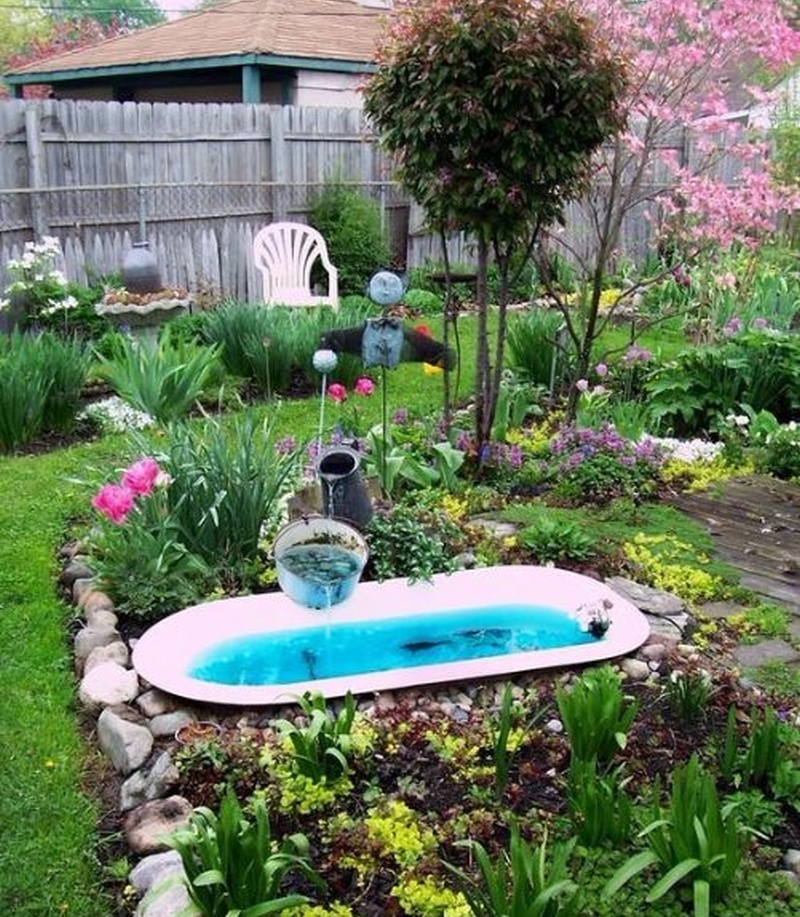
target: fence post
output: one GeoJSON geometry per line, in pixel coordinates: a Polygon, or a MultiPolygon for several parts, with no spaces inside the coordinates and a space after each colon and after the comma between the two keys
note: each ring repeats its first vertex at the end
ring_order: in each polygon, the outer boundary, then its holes
{"type": "Polygon", "coordinates": [[[31,190],[30,196],[32,225],[35,239],[40,239],[44,235],[49,234],[49,225],[46,192],[36,189],[44,189],[47,185],[45,170],[44,152],[41,134],[38,103],[31,102],[26,105],[25,112],[25,132],[28,167],[28,183],[31,190]]]}
{"type": "Polygon", "coordinates": [[[284,194],[287,176],[286,147],[283,126],[283,114],[280,106],[271,106],[269,114],[270,126],[270,150],[272,193],[272,212],[273,221],[278,221],[285,218],[287,210],[284,194]]]}

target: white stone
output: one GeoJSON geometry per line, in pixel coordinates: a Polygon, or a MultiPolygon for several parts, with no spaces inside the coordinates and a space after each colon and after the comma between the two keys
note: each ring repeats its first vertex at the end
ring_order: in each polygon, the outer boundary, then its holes
{"type": "Polygon", "coordinates": [[[182,726],[195,721],[195,717],[191,713],[181,710],[177,710],[155,716],[150,719],[149,726],[151,732],[156,737],[174,736],[177,730],[182,726]]]}
{"type": "Polygon", "coordinates": [[[182,864],[179,853],[173,849],[165,852],[153,854],[145,857],[131,870],[128,880],[139,895],[144,895],[159,882],[168,876],[183,873],[182,864]]]}
{"type": "Polygon", "coordinates": [[[800,876],[800,850],[791,848],[789,848],[785,853],[783,859],[783,864],[790,870],[800,876]]]}
{"type": "Polygon", "coordinates": [[[100,708],[128,702],[135,698],[139,691],[138,678],[134,670],[127,669],[114,662],[105,662],[96,666],[84,676],[80,684],[78,693],[81,703],[91,712],[97,712],[100,708]]]}
{"type": "Polygon", "coordinates": [[[101,712],[97,722],[97,736],[100,747],[109,758],[117,771],[123,774],[129,774],[138,768],[146,761],[152,750],[154,741],[153,736],[148,727],[141,723],[133,722],[122,716],[114,709],[108,707],[101,712]]]}
{"type": "Polygon", "coordinates": [[[84,673],[86,674],[99,665],[108,662],[114,662],[124,668],[128,667],[130,660],[130,654],[127,646],[124,642],[119,640],[104,646],[95,647],[89,654],[84,664],[84,673]]]}
{"type": "Polygon", "coordinates": [[[658,662],[662,660],[666,657],[668,651],[666,646],[662,643],[654,643],[643,646],[639,651],[640,654],[645,660],[658,662]]]}
{"type": "Polygon", "coordinates": [[[140,901],[133,917],[177,917],[193,917],[201,913],[190,899],[185,883],[180,877],[176,876],[165,876],[162,882],[162,886],[154,888],[152,892],[140,901]]]}
{"type": "Polygon", "coordinates": [[[620,667],[625,674],[627,676],[633,680],[645,680],[650,674],[650,669],[647,663],[637,659],[631,658],[624,658],[620,664],[620,667]]]}
{"type": "Polygon", "coordinates": [[[185,798],[178,796],[169,797],[145,803],[128,813],[123,822],[123,828],[127,842],[132,851],[137,854],[149,854],[166,849],[165,838],[182,828],[187,827],[192,811],[192,806],[185,798]]]}
{"type": "Polygon", "coordinates": [[[84,616],[88,627],[97,630],[115,630],[118,623],[117,615],[108,609],[98,609],[90,612],[85,612],[84,616]]]}
{"type": "Polygon", "coordinates": [[[179,706],[179,702],[176,698],[157,689],[153,688],[141,694],[136,701],[137,706],[144,716],[149,717],[153,717],[174,711],[179,706]]]}
{"type": "Polygon", "coordinates": [[[74,649],[76,661],[79,665],[83,664],[93,649],[100,646],[104,646],[120,640],[120,635],[115,628],[101,627],[86,627],[77,632],[74,642],[74,649]]]}
{"type": "Polygon", "coordinates": [[[562,734],[564,731],[564,726],[561,720],[554,718],[548,721],[545,725],[545,729],[548,733],[556,735],[562,734]]]}

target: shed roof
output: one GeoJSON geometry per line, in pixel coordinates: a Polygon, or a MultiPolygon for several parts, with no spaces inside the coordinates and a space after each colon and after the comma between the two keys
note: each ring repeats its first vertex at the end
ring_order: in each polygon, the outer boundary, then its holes
{"type": "Polygon", "coordinates": [[[14,69],[9,75],[25,76],[89,70],[102,71],[145,64],[167,64],[200,59],[241,58],[251,56],[291,60],[327,61],[334,70],[338,63],[348,70],[354,64],[369,64],[373,59],[385,9],[363,6],[353,0],[233,0],[227,3],[120,37],[109,39],[92,46],[67,52],[14,69]]]}

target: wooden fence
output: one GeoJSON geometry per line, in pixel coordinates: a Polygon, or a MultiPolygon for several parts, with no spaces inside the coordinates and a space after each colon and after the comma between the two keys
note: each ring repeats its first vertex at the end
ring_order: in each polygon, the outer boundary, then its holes
{"type": "MultiPolygon", "coordinates": [[[[378,201],[395,258],[410,267],[441,260],[439,239],[425,232],[420,215],[390,177],[390,169],[360,110],[233,104],[168,104],[89,102],[69,100],[0,101],[0,294],[8,281],[7,260],[20,257],[25,242],[49,234],[61,240],[67,278],[81,283],[117,271],[131,242],[146,237],[157,256],[165,282],[248,301],[258,300],[261,287],[252,264],[251,245],[255,231],[276,219],[305,219],[315,195],[330,180],[345,182],[378,201]]],[[[647,252],[649,225],[637,211],[624,224],[620,249],[634,259],[647,252]]],[[[589,222],[577,204],[569,208],[566,235],[567,249],[584,253],[592,244],[589,222]]],[[[448,240],[450,261],[464,266],[474,262],[474,247],[461,235],[448,240]]]]}

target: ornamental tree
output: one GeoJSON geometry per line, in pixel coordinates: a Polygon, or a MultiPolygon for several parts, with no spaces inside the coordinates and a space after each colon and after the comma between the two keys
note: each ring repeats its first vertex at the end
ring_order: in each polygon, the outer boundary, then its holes
{"type": "Polygon", "coordinates": [[[591,190],[580,202],[588,237],[581,251],[570,248],[562,235],[550,231],[539,268],[547,275],[547,251],[562,250],[579,268],[585,285],[583,307],[576,311],[559,302],[578,358],[575,379],[585,378],[592,359],[592,346],[620,304],[660,276],[642,277],[601,318],[599,305],[604,279],[618,257],[624,220],[645,219],[653,222],[652,240],[685,264],[697,256],[736,245],[753,246],[774,230],[777,212],[797,206],[797,187],[779,183],[766,167],[770,152],[767,133],[749,124],[748,109],[755,103],[765,108],[775,97],[764,88],[775,84],[800,57],[800,35],[786,18],[789,8],[783,0],[650,0],[636,5],[619,0],[587,0],[582,7],[608,42],[631,62],[627,90],[620,102],[625,112],[625,125],[596,157],[591,190]]]}
{"type": "Polygon", "coordinates": [[[540,230],[560,218],[566,201],[579,197],[587,188],[592,153],[624,124],[616,102],[626,83],[624,59],[568,0],[409,0],[394,7],[378,58],[378,69],[365,86],[365,108],[385,147],[395,158],[399,179],[424,209],[430,224],[441,231],[463,230],[476,236],[478,254],[477,309],[478,317],[475,405],[475,438],[479,456],[489,443],[502,371],[509,267],[512,254],[522,246],[531,247],[540,230]],[[490,360],[487,326],[486,269],[491,249],[500,272],[499,328],[494,354],[490,360]]]}

